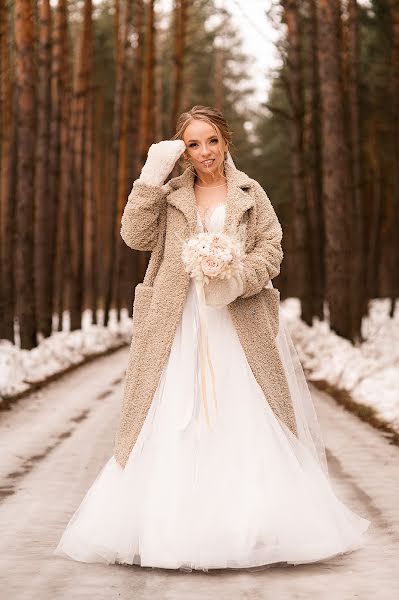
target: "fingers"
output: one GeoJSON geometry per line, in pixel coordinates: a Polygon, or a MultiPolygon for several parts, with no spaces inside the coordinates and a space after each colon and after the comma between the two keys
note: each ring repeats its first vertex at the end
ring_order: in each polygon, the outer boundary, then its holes
{"type": "Polygon", "coordinates": [[[151,145],[151,147],[158,148],[163,151],[164,150],[167,152],[179,154],[180,155],[186,148],[184,141],[180,139],[174,140],[163,140],[157,143],[151,145]]]}
{"type": "Polygon", "coordinates": [[[183,140],[178,139],[176,140],[163,140],[150,146],[146,162],[142,169],[140,176],[141,180],[154,185],[161,185],[165,180],[172,170],[178,158],[185,151],[186,146],[183,140]]]}
{"type": "Polygon", "coordinates": [[[152,144],[149,149],[148,154],[151,157],[172,161],[174,163],[185,150],[186,146],[183,140],[177,139],[179,140],[164,140],[157,143],[152,144]]]}
{"type": "Polygon", "coordinates": [[[179,158],[186,149],[186,146],[184,141],[179,139],[180,140],[174,140],[171,142],[175,144],[174,145],[176,159],[179,158]]]}

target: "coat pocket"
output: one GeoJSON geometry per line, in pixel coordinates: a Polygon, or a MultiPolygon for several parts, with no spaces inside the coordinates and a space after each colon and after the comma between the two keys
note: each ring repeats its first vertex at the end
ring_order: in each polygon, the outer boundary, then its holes
{"type": "Polygon", "coordinates": [[[145,331],[145,322],[148,315],[153,293],[153,286],[149,286],[142,283],[136,284],[133,306],[133,313],[132,317],[133,325],[133,330],[132,334],[133,338],[141,337],[145,331]]]}

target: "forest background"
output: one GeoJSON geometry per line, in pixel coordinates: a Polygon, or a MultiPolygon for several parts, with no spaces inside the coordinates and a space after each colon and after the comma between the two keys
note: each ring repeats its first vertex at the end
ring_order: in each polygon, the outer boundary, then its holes
{"type": "MultiPolygon", "coordinates": [[[[389,298],[393,317],[399,287],[399,3],[395,0],[375,0],[359,4],[356,0],[275,0],[263,16],[278,29],[281,66],[274,71],[269,94],[257,107],[253,105],[254,88],[249,76],[249,57],[244,53],[240,31],[228,10],[209,0],[173,0],[170,11],[152,0],[106,0],[93,4],[91,0],[0,0],[0,337],[28,350],[64,326],[67,311],[71,330],[81,329],[83,312],[90,309],[93,323],[107,325],[111,309],[120,317],[126,307],[131,316],[135,286],[143,278],[149,254],[128,249],[119,236],[121,215],[134,180],[138,177],[151,143],[173,137],[177,115],[197,104],[215,106],[223,112],[233,132],[232,155],[237,167],[260,182],[272,201],[283,228],[284,259],[280,275],[274,281],[282,296],[300,298],[302,319],[310,326],[315,318],[328,320],[333,331],[354,343],[362,342],[361,325],[373,298],[389,298]]],[[[172,175],[183,172],[179,165],[172,175]]]]}

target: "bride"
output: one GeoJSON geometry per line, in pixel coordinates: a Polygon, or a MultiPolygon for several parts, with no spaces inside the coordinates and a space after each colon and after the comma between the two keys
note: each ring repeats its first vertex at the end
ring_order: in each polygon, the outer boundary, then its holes
{"type": "Polygon", "coordinates": [[[315,562],[363,547],[370,522],[350,510],[336,497],[329,476],[323,440],[310,394],[295,348],[279,313],[279,292],[270,281],[280,272],[282,229],[269,199],[259,183],[235,167],[228,150],[232,135],[222,114],[212,107],[196,106],[179,117],[175,138],[151,145],[139,178],[134,183],[122,217],[121,236],[130,248],[152,251],[145,278],[135,289],[132,338],[128,360],[123,401],[113,453],[95,479],[64,530],[54,554],[79,561],[128,564],[185,570],[254,567],[315,562]],[[241,234],[245,249],[242,272],[229,279],[211,279],[200,295],[198,285],[185,269],[181,256],[182,241],[202,231],[241,234]],[[183,152],[187,167],[183,174],[164,183],[183,152]]]}

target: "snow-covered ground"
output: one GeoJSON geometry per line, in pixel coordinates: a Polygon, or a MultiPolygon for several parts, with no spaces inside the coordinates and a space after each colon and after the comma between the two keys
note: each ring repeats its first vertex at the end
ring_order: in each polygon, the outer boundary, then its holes
{"type": "MultiPolygon", "coordinates": [[[[128,316],[128,312],[125,308],[121,313],[121,322],[116,321],[116,311],[111,311],[108,327],[91,324],[91,311],[86,310],[83,315],[81,330],[70,331],[68,313],[63,314],[63,332],[57,332],[48,338],[42,339],[37,347],[31,350],[23,350],[4,339],[0,340],[0,406],[3,398],[11,398],[20,394],[66,370],[72,366],[82,363],[89,358],[130,342],[131,336],[132,321],[128,316]]],[[[103,323],[102,311],[98,311],[98,322],[103,323]]]]}
{"type": "Polygon", "coordinates": [[[390,301],[386,299],[371,300],[369,315],[362,323],[362,334],[366,341],[355,347],[348,341],[337,335],[330,329],[328,323],[315,319],[312,327],[307,326],[299,317],[300,304],[296,298],[289,298],[281,303],[282,313],[291,335],[308,380],[328,382],[335,389],[348,391],[354,402],[373,408],[378,418],[391,426],[395,431],[399,432],[399,309],[392,320],[389,316],[390,301]]]}
{"type": "MultiPolygon", "coordinates": [[[[299,301],[292,297],[281,303],[282,315],[287,325],[309,381],[325,381],[336,389],[348,391],[353,401],[373,408],[380,419],[399,432],[399,310],[393,319],[389,319],[389,300],[375,300],[370,303],[370,316],[364,320],[362,332],[366,342],[356,347],[330,330],[327,322],[315,320],[312,328],[299,319],[299,301]]],[[[30,351],[22,350],[5,340],[0,340],[0,399],[17,395],[74,365],[84,362],[88,357],[96,355],[130,342],[132,324],[127,312],[123,310],[120,324],[116,319],[116,313],[112,312],[108,328],[101,325],[91,325],[91,311],[85,311],[82,330],[69,332],[68,315],[64,315],[64,331],[56,333],[40,342],[37,348],[30,351]]],[[[99,322],[103,322],[100,313],[99,322]]]]}

